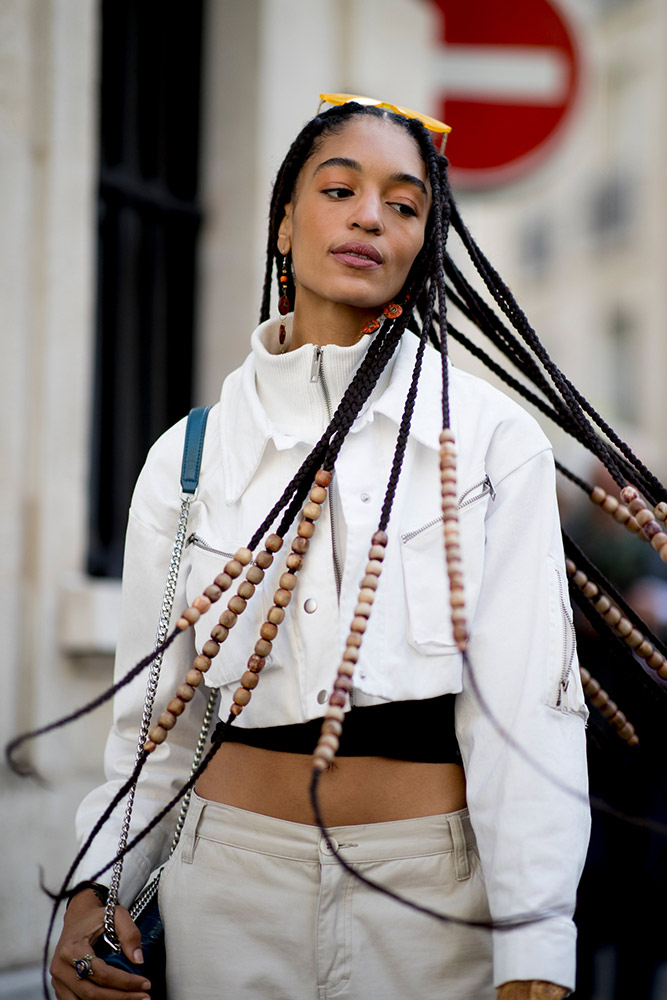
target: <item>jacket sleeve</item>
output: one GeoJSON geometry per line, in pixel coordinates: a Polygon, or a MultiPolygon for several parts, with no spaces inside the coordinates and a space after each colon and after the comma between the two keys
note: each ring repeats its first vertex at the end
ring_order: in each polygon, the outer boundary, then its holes
{"type": "Polygon", "coordinates": [[[457,699],[457,732],[466,771],[469,809],[478,844],[493,919],[520,918],[521,925],[511,930],[494,930],[494,982],[540,979],[574,988],[576,930],[572,919],[576,892],[587,849],[589,826],[584,728],[587,715],[576,658],[555,492],[553,462],[550,450],[546,448],[494,482],[497,495],[487,514],[484,571],[479,599],[470,628],[469,660],[464,669],[463,690],[457,699]]]}
{"type": "MultiPolygon", "coordinates": [[[[178,468],[174,462],[174,478],[168,494],[171,503],[160,502],[159,475],[151,475],[151,456],[138,482],[131,508],[126,539],[119,639],[116,656],[115,677],[116,681],[153,649],[178,517],[178,468]],[[152,523],[147,523],[143,516],[150,509],[152,523]]],[[[188,777],[209,691],[200,687],[166,740],[148,759],[139,782],[133,809],[130,837],[142,830],[172,797],[188,777]]],[[[146,669],[114,698],[113,722],[104,753],[106,783],[91,792],[81,803],[76,818],[76,835],[81,845],[110,801],[134,767],[148,673],[146,669]]],[[[124,860],[119,901],[125,906],[132,902],[154,868],[164,860],[168,852],[179,807],[177,806],[124,860]]],[[[163,658],[153,717],[163,711],[190,667],[194,653],[192,630],[178,636],[163,658]]],[[[74,882],[89,879],[115,857],[126,801],[122,801],[101,830],[77,870],[74,882]]],[[[186,606],[185,591],[188,569],[187,547],[183,556],[173,605],[172,624],[186,606]]],[[[109,870],[97,880],[108,885],[111,877],[109,870]]]]}

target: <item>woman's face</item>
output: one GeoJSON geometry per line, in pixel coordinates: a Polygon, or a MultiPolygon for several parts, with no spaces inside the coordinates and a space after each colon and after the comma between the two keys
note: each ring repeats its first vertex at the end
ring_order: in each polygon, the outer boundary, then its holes
{"type": "Polygon", "coordinates": [[[426,223],[432,200],[425,166],[415,141],[404,129],[390,121],[369,117],[356,117],[339,133],[328,135],[301,169],[293,198],[286,207],[279,238],[281,253],[291,248],[296,291],[295,311],[333,302],[366,310],[380,310],[397,296],[424,241],[426,223]]]}

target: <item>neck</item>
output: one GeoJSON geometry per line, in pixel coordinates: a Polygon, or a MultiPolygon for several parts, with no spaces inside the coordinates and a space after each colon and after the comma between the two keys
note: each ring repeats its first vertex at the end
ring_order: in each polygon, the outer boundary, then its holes
{"type": "Polygon", "coordinates": [[[304,296],[297,294],[295,302],[292,335],[289,350],[293,351],[307,344],[323,346],[330,344],[347,347],[357,344],[362,338],[362,328],[366,322],[379,317],[382,312],[381,307],[373,309],[364,309],[344,304],[321,300],[316,304],[304,296]]]}

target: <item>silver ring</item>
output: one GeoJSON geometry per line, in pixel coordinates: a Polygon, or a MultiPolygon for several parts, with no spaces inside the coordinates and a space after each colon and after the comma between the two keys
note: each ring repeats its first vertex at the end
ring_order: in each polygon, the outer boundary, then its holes
{"type": "Polygon", "coordinates": [[[82,958],[74,959],[72,963],[76,972],[77,978],[81,980],[89,978],[93,975],[92,961],[94,957],[91,953],[82,958]]]}

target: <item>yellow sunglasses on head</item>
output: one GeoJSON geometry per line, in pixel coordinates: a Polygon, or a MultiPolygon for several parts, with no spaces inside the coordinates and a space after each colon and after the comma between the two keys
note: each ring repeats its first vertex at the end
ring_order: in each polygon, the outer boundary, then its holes
{"type": "Polygon", "coordinates": [[[429,131],[441,136],[439,153],[443,153],[448,133],[451,132],[451,126],[424,114],[387,102],[365,96],[339,93],[332,94],[320,94],[320,103],[318,109],[318,114],[322,109],[323,105],[341,106],[347,103],[354,102],[364,106],[371,106],[385,109],[409,119],[417,120],[429,131]]]}

